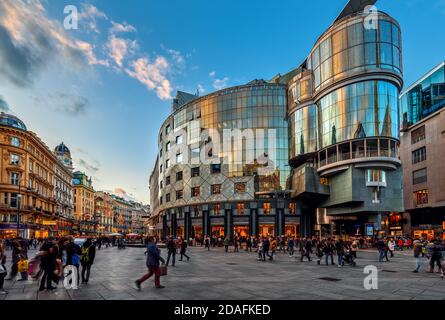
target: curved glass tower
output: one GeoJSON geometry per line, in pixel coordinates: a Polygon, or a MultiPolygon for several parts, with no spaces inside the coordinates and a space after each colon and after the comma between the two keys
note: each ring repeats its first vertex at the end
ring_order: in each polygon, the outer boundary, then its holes
{"type": "Polygon", "coordinates": [[[398,99],[402,84],[401,32],[399,24],[387,14],[371,10],[364,12],[365,6],[375,4],[375,0],[351,0],[333,24],[318,39],[306,60],[296,69],[284,75],[278,75],[269,81],[255,80],[245,85],[224,89],[202,97],[180,92],[174,100],[172,114],[164,121],[159,134],[158,161],[151,179],[151,193],[157,196],[152,207],[157,225],[162,225],[162,234],[188,237],[210,235],[225,237],[236,234],[244,236],[281,235],[304,236],[318,234],[365,234],[365,230],[380,230],[386,213],[403,211],[401,165],[398,154],[400,121],[398,99]]]}
{"type": "Polygon", "coordinates": [[[303,216],[307,234],[311,233],[313,227],[325,234],[336,230],[340,233],[365,235],[365,223],[371,223],[376,231],[381,229],[382,214],[403,210],[401,186],[401,163],[398,156],[400,124],[398,98],[402,85],[401,32],[398,23],[384,12],[373,12],[373,24],[369,23],[369,13],[355,12],[340,18],[319,38],[309,56],[289,83],[288,98],[288,110],[290,133],[290,163],[293,169],[293,196],[307,211],[303,216]]]}

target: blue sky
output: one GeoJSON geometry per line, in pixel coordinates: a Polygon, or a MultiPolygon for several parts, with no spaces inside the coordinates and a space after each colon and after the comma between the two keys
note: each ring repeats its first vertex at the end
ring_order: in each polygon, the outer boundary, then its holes
{"type": "MultiPolygon", "coordinates": [[[[156,157],[158,128],[170,111],[170,97],[178,90],[194,92],[199,88],[202,95],[223,87],[244,83],[256,78],[268,79],[279,73],[285,73],[298,65],[308,54],[319,35],[330,25],[346,3],[342,0],[309,1],[199,0],[171,0],[167,1],[115,0],[80,1],[68,0],[2,0],[0,6],[0,97],[9,107],[0,103],[0,107],[18,116],[52,148],[63,140],[70,148],[77,168],[93,176],[95,189],[124,192],[144,202],[148,202],[148,179],[156,157]],[[63,28],[64,15],[63,10],[66,5],[75,5],[79,11],[79,30],[67,30],[63,28]]],[[[376,6],[396,18],[402,26],[405,84],[410,84],[445,58],[445,0],[380,0],[376,6]]]]}

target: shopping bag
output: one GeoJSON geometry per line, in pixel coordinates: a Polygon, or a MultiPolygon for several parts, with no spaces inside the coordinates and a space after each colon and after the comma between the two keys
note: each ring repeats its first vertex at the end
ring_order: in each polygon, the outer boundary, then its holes
{"type": "Polygon", "coordinates": [[[24,259],[21,259],[18,263],[18,272],[27,272],[28,270],[28,260],[24,259]]]}
{"type": "Polygon", "coordinates": [[[164,265],[159,267],[160,272],[160,276],[166,276],[167,274],[167,266],[164,265]]]}

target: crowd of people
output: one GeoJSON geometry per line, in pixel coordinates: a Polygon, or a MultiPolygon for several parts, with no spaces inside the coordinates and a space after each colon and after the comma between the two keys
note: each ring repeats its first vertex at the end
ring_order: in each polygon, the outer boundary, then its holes
{"type": "Polygon", "coordinates": [[[97,243],[91,238],[86,239],[82,245],[75,244],[73,235],[57,239],[52,237],[45,239],[35,239],[27,240],[19,237],[0,243],[0,260],[1,264],[0,273],[0,294],[8,294],[4,288],[4,280],[15,280],[19,272],[21,277],[16,281],[27,281],[30,275],[34,279],[39,281],[39,291],[57,289],[54,285],[59,283],[61,279],[70,279],[68,284],[70,288],[75,290],[79,289],[79,283],[81,278],[83,284],[87,284],[89,280],[91,267],[93,264],[95,257],[97,243]],[[6,267],[7,251],[7,247],[11,252],[11,266],[9,273],[6,267]],[[38,250],[37,254],[29,260],[28,252],[31,246],[38,250]]]}
{"type": "MultiPolygon", "coordinates": [[[[370,241],[360,237],[347,240],[332,238],[278,236],[247,237],[236,235],[232,239],[228,237],[206,236],[187,240],[180,237],[175,238],[171,236],[161,240],[165,243],[167,258],[162,258],[159,246],[160,239],[153,237],[148,237],[142,240],[146,247],[148,273],[136,281],[136,286],[140,289],[141,283],[155,275],[155,288],[163,288],[160,283],[160,277],[164,266],[176,266],[176,255],[180,254],[179,261],[190,260],[187,250],[189,245],[199,245],[204,246],[206,250],[217,247],[224,247],[225,252],[245,252],[257,254],[257,260],[262,262],[276,260],[279,253],[286,254],[302,262],[316,260],[318,265],[336,265],[341,268],[346,264],[356,266],[357,250],[362,249],[367,249],[372,246],[377,249],[379,262],[390,261],[396,251],[412,250],[415,261],[415,268],[412,272],[419,273],[424,263],[429,266],[428,272],[433,273],[436,267],[444,279],[443,256],[445,249],[445,242],[440,239],[427,240],[423,238],[377,238],[370,241]]],[[[125,248],[125,239],[117,237],[101,237],[94,239],[88,238],[81,244],[76,244],[72,235],[63,238],[31,239],[16,238],[0,241],[0,294],[5,294],[4,285],[5,280],[27,281],[30,275],[33,279],[39,280],[39,290],[54,290],[61,280],[70,279],[64,286],[75,290],[79,289],[80,279],[84,285],[88,283],[97,248],[115,246],[119,248],[125,248]],[[28,252],[32,248],[39,251],[34,258],[29,259],[28,252]],[[9,273],[6,267],[6,263],[9,250],[11,267],[9,273]]]]}

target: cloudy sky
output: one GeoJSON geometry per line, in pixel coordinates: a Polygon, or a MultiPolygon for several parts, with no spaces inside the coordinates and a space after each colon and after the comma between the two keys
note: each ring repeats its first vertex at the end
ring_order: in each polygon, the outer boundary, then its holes
{"type": "MultiPolygon", "coordinates": [[[[95,189],[114,191],[148,202],[148,178],[154,164],[158,129],[170,110],[171,98],[177,90],[206,93],[228,86],[244,83],[256,78],[269,79],[279,72],[284,73],[296,66],[306,57],[317,38],[330,25],[347,0],[302,1],[288,0],[268,1],[240,0],[171,0],[167,1],[141,0],[99,0],[95,1],[55,0],[0,0],[0,110],[9,112],[19,117],[52,148],[62,141],[71,149],[76,168],[92,175],[95,189]],[[64,8],[73,4],[78,10],[78,28],[66,30],[64,8]]],[[[403,30],[405,80],[407,85],[445,59],[445,0],[382,0],[377,3],[378,8],[389,13],[399,21],[403,30]]]]}

